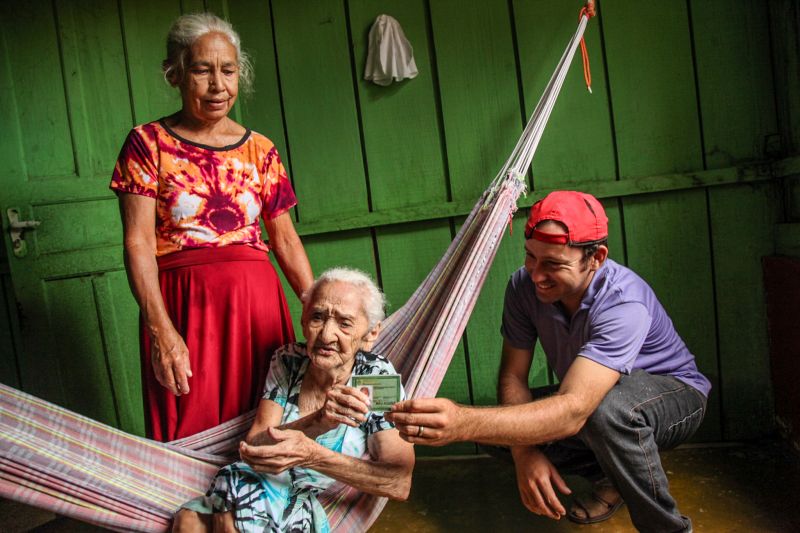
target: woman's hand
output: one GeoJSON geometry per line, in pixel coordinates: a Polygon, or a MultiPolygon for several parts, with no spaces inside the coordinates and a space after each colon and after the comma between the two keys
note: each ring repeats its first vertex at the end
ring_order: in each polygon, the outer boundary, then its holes
{"type": "Polygon", "coordinates": [[[183,339],[173,326],[157,334],[151,332],[151,359],[156,378],[160,384],[177,396],[190,393],[188,378],[192,376],[192,372],[190,366],[188,349],[183,339]]]}
{"type": "Polygon", "coordinates": [[[367,395],[352,387],[341,385],[334,385],[326,394],[325,404],[316,412],[316,423],[326,431],[336,428],[341,424],[356,427],[365,421],[369,409],[370,401],[367,395]]]}
{"type": "Polygon", "coordinates": [[[534,446],[521,446],[512,448],[518,486],[522,502],[528,510],[538,515],[543,515],[556,520],[560,519],[566,512],[555,492],[553,485],[563,494],[569,495],[571,491],[554,466],[544,454],[534,446]]]}
{"type": "Polygon", "coordinates": [[[257,446],[249,445],[243,441],[239,443],[240,458],[258,472],[277,474],[294,467],[311,465],[315,462],[319,453],[320,445],[300,431],[292,430],[280,430],[274,427],[270,427],[265,431],[275,444],[257,446]]]}

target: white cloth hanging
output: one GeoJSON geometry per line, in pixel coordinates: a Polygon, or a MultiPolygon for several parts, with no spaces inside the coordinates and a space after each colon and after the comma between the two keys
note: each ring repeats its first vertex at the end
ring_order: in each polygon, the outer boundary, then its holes
{"type": "Polygon", "coordinates": [[[377,17],[369,33],[369,39],[368,54],[363,78],[378,85],[387,86],[393,82],[416,77],[418,73],[413,56],[413,48],[406,38],[398,21],[389,15],[382,14],[377,17]]]}

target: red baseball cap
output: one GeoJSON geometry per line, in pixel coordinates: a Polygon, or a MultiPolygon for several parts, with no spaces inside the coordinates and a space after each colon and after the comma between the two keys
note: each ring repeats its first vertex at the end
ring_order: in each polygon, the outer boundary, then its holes
{"type": "Polygon", "coordinates": [[[601,203],[593,196],[586,193],[574,191],[554,191],[532,206],[530,214],[525,230],[526,239],[533,238],[540,241],[557,244],[580,245],[591,244],[607,238],[608,234],[608,219],[601,203]],[[553,234],[534,229],[538,224],[549,220],[558,222],[567,227],[568,234],[553,234]]]}

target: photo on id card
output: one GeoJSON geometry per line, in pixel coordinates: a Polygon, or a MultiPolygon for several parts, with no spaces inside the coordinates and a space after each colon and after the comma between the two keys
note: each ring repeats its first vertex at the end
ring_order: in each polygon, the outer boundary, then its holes
{"type": "Polygon", "coordinates": [[[394,403],[400,401],[401,394],[400,375],[356,375],[352,376],[352,386],[368,396],[371,401],[370,410],[376,412],[381,412],[388,411],[394,403]]]}

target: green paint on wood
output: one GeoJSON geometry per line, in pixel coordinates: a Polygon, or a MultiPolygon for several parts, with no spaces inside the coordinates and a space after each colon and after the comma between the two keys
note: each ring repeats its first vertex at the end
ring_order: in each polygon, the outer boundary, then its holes
{"type": "Polygon", "coordinates": [[[729,1],[716,0],[691,3],[700,100],[707,166],[711,168],[729,166],[741,160],[763,158],[771,139],[778,134],[771,64],[767,59],[770,53],[767,4],[759,0],[745,0],[737,3],[733,10],[729,1]]]}
{"type": "Polygon", "coordinates": [[[780,189],[771,183],[754,186],[732,186],[709,191],[716,298],[719,333],[720,378],[717,396],[722,399],[723,435],[724,440],[737,440],[768,434],[774,430],[773,403],[771,394],[769,357],[764,287],[760,281],[762,274],[762,258],[774,252],[774,228],[780,217],[780,189]]]}
{"type": "Polygon", "coordinates": [[[243,49],[251,56],[255,74],[254,92],[250,95],[240,94],[237,106],[242,110],[242,120],[244,125],[270,138],[278,149],[284,160],[288,162],[279,90],[271,14],[267,3],[260,0],[237,1],[229,4],[228,8],[230,21],[241,36],[243,49]]]}
{"type": "MultiPolygon", "coordinates": [[[[59,361],[59,379],[67,397],[64,406],[104,423],[114,425],[118,424],[101,338],[98,334],[100,327],[91,276],[45,282],[45,293],[48,305],[47,321],[57,343],[53,345],[54,355],[59,361]]],[[[41,362],[28,360],[27,372],[36,373],[51,370],[41,362]]]]}
{"type": "Polygon", "coordinates": [[[142,368],[139,347],[139,333],[138,308],[129,288],[126,274],[124,269],[99,275],[92,278],[95,302],[104,352],[106,356],[110,381],[120,429],[144,437],[144,421],[141,376],[142,368]]]}
{"type": "Polygon", "coordinates": [[[353,35],[359,96],[366,154],[369,165],[369,177],[373,208],[391,210],[416,205],[437,204],[447,200],[447,188],[434,83],[427,32],[428,23],[425,2],[398,0],[375,2],[371,0],[350,1],[350,16],[353,35]],[[401,25],[414,50],[414,57],[419,73],[416,78],[382,87],[362,79],[367,55],[368,34],[376,16],[382,13],[390,13],[401,25]]]}
{"type": "Polygon", "coordinates": [[[42,205],[34,208],[33,215],[35,219],[48,221],[36,231],[37,252],[42,255],[55,253],[76,252],[90,247],[119,245],[122,230],[117,199],[106,199],[42,205]],[[103,224],[76,224],[75,221],[80,220],[109,221],[103,224]]]}
{"type": "Polygon", "coordinates": [[[437,62],[439,85],[453,200],[476,199],[501,168],[511,152],[522,129],[521,110],[517,85],[517,76],[508,3],[504,0],[443,0],[430,3],[431,17],[437,62]]]}
{"type": "Polygon", "coordinates": [[[79,3],[59,2],[56,8],[60,38],[60,46],[65,76],[64,81],[67,97],[75,156],[80,176],[109,172],[109,162],[115,160],[132,119],[130,101],[119,96],[127,94],[128,87],[117,4],[100,0],[79,3]]]}
{"type": "Polygon", "coordinates": [[[605,39],[609,81],[611,89],[620,174],[624,177],[680,172],[702,168],[702,157],[692,61],[691,42],[686,4],[678,2],[660,4],[658,9],[647,3],[628,0],[603,4],[603,24],[605,39]],[[662,38],[652,38],[656,31],[662,38]]]}
{"type": "MultiPolygon", "coordinates": [[[[704,171],[635,177],[616,181],[609,179],[587,182],[565,182],[554,188],[540,188],[518,201],[518,208],[529,208],[536,200],[557,189],[578,190],[590,193],[599,198],[613,198],[742,183],[751,183],[771,180],[779,177],[792,175],[799,166],[800,158],[789,158],[770,164],[764,163],[704,171]]],[[[477,198],[466,200],[406,207],[402,209],[381,210],[362,215],[333,216],[329,219],[297,224],[297,231],[302,235],[318,234],[346,230],[455,217],[468,214],[474,206],[477,198]]]]}
{"type": "Polygon", "coordinates": [[[273,1],[278,56],[284,108],[295,189],[299,196],[298,213],[301,221],[321,220],[331,216],[368,212],[366,187],[349,54],[344,52],[349,46],[344,8],[341,3],[318,0],[299,3],[288,0],[273,1]]]}
{"type": "Polygon", "coordinates": [[[164,79],[161,68],[162,62],[166,56],[166,37],[171,24],[181,13],[180,4],[177,0],[166,2],[161,1],[121,0],[122,19],[124,26],[124,42],[130,86],[131,103],[133,110],[133,121],[131,125],[145,123],[161,117],[170,115],[179,110],[181,106],[179,91],[169,86],[164,79]]]}
{"type": "MultiPolygon", "coordinates": [[[[51,2],[40,1],[27,3],[2,2],[0,20],[5,48],[3,74],[4,102],[13,109],[14,119],[4,123],[4,137],[9,141],[3,155],[10,155],[15,169],[23,170],[15,179],[33,179],[52,176],[76,174],[75,161],[73,156],[69,120],[65,103],[64,84],[61,80],[62,71],[59,54],[55,20],[51,2]],[[21,161],[16,161],[21,154],[21,161]]],[[[4,169],[12,163],[3,162],[4,169]]],[[[5,118],[12,118],[5,113],[5,118]]]]}
{"type": "MultiPolygon", "coordinates": [[[[706,210],[706,192],[694,191],[661,194],[648,197],[634,197],[623,200],[626,241],[629,266],[651,286],[670,317],[677,331],[695,357],[699,368],[710,380],[716,389],[720,382],[717,345],[710,243],[708,235],[708,216],[706,210]]],[[[695,439],[702,440],[719,440],[721,436],[720,425],[720,397],[712,390],[705,420],[695,439]]]]}

